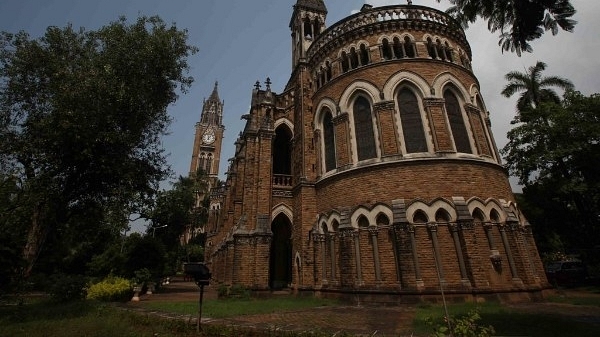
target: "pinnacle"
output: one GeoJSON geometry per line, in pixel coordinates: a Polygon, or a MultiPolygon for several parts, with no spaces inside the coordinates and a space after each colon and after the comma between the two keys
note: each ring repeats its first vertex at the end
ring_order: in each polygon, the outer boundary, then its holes
{"type": "Polygon", "coordinates": [[[296,6],[298,7],[302,7],[308,9],[324,12],[326,13],[327,11],[326,7],[323,0],[297,0],[296,6]]]}
{"type": "Polygon", "coordinates": [[[221,102],[218,94],[218,83],[216,80],[215,85],[213,91],[210,96],[208,100],[211,101],[221,102]]]}

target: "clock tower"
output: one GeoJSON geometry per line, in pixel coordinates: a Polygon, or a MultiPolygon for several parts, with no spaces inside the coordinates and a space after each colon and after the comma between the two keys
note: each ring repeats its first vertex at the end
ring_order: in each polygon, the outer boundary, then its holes
{"type": "Polygon", "coordinates": [[[190,168],[190,175],[201,169],[205,171],[208,177],[209,189],[216,186],[218,178],[223,135],[225,129],[222,123],[222,116],[224,101],[221,101],[218,94],[218,82],[215,82],[214,88],[209,98],[204,100],[200,120],[195,126],[195,135],[190,168]]]}

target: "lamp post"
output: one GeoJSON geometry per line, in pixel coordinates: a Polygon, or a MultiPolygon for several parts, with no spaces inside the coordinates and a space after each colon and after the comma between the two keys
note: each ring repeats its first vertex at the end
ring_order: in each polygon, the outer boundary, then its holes
{"type": "Polygon", "coordinates": [[[156,229],[164,228],[168,226],[169,225],[161,225],[163,226],[153,227],[152,226],[153,232],[152,236],[153,238],[155,237],[155,233],[156,229]]]}

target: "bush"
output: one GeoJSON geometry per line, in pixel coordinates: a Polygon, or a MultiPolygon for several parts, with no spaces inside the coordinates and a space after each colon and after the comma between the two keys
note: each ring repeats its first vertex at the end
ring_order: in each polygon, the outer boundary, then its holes
{"type": "MultiPolygon", "coordinates": [[[[434,327],[434,331],[431,337],[444,337],[448,336],[461,337],[489,337],[496,333],[492,325],[486,327],[482,326],[477,323],[481,318],[477,309],[467,312],[467,315],[456,318],[450,316],[450,322],[451,332],[447,324],[439,324],[434,327]]],[[[427,320],[430,325],[435,325],[431,318],[427,320]]]]}
{"type": "Polygon", "coordinates": [[[110,276],[99,282],[91,285],[87,292],[87,298],[96,300],[109,302],[118,301],[128,301],[132,295],[132,286],[130,281],[124,278],[110,276]]]}
{"type": "Polygon", "coordinates": [[[86,296],[86,288],[85,290],[86,281],[83,276],[79,275],[56,274],[52,276],[48,288],[48,293],[53,300],[59,302],[65,302],[84,299],[86,296]]]}

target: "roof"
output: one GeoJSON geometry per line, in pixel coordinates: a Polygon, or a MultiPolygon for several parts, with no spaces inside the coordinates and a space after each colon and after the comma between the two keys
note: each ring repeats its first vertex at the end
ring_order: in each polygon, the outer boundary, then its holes
{"type": "Polygon", "coordinates": [[[295,7],[301,7],[305,9],[313,10],[327,13],[327,10],[323,0],[297,0],[295,7]]]}

